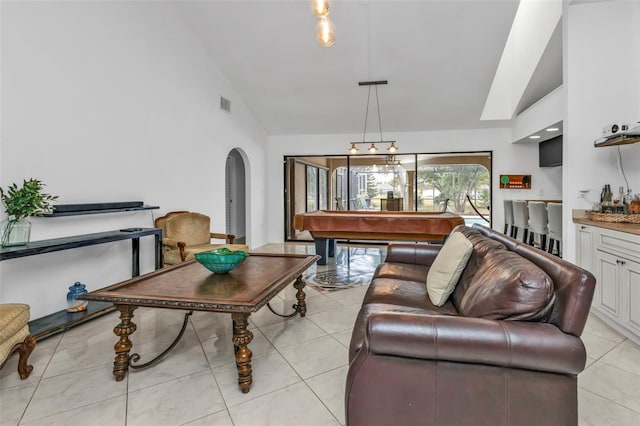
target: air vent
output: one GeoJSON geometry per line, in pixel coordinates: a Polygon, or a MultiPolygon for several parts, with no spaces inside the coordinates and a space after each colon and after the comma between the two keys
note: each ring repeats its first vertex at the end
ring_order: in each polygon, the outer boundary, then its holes
{"type": "Polygon", "coordinates": [[[231,108],[231,101],[223,97],[220,97],[220,108],[228,112],[230,112],[231,108]]]}

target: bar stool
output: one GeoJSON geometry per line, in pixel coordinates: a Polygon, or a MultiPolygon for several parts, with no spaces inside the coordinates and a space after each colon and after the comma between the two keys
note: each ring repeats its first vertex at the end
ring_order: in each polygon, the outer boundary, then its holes
{"type": "Polygon", "coordinates": [[[504,232],[502,232],[506,235],[510,235],[511,237],[515,237],[514,232],[515,230],[514,225],[513,200],[504,200],[504,232]],[[509,234],[506,233],[509,231],[509,234]]]}
{"type": "Polygon", "coordinates": [[[545,251],[546,246],[548,219],[547,208],[545,203],[540,201],[531,201],[528,203],[529,217],[529,238],[528,245],[534,246],[535,235],[540,237],[540,249],[545,251]]]}
{"type": "Polygon", "coordinates": [[[556,255],[561,258],[562,226],[562,203],[547,203],[548,216],[549,238],[548,252],[553,254],[554,246],[557,242],[557,250],[556,255]]]}
{"type": "Polygon", "coordinates": [[[518,238],[518,233],[522,230],[522,240],[525,244],[528,241],[529,219],[527,204],[525,201],[519,200],[514,200],[513,203],[514,227],[515,229],[513,238],[518,238]]]}

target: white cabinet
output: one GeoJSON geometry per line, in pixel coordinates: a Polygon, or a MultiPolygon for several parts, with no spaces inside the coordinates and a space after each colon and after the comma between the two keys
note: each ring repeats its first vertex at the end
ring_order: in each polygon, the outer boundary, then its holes
{"type": "Polygon", "coordinates": [[[576,254],[577,264],[590,272],[594,273],[593,260],[593,256],[594,252],[593,247],[593,229],[595,228],[585,225],[577,225],[576,233],[577,239],[576,248],[577,252],[576,254]]]}
{"type": "Polygon", "coordinates": [[[640,344],[640,236],[628,233],[592,226],[578,224],[576,230],[576,257],[578,265],[592,272],[596,279],[596,287],[592,305],[592,309],[594,313],[618,331],[640,344]]]}

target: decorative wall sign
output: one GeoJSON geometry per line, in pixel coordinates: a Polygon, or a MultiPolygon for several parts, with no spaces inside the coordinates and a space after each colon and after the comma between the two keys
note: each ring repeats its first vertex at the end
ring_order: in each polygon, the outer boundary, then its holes
{"type": "Polygon", "coordinates": [[[500,180],[499,189],[531,189],[531,175],[500,175],[500,180]]]}

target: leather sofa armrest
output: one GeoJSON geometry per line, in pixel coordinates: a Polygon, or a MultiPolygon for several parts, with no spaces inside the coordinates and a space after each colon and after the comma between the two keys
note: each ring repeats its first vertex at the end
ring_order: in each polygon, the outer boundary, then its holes
{"type": "Polygon", "coordinates": [[[584,369],[586,361],[586,351],[580,338],[564,333],[556,327],[547,323],[508,321],[452,316],[441,316],[395,313],[376,313],[369,316],[363,349],[374,355],[386,355],[421,359],[481,364],[566,374],[577,374],[584,369]]]}
{"type": "Polygon", "coordinates": [[[412,244],[400,243],[389,244],[387,251],[385,262],[396,263],[418,264],[423,265],[430,266],[433,262],[443,245],[412,244]]]}

